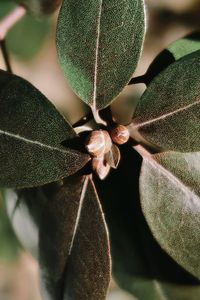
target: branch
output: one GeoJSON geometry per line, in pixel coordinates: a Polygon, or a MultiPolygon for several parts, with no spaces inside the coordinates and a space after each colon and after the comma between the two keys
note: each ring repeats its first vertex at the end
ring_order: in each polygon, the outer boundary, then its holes
{"type": "Polygon", "coordinates": [[[6,70],[11,73],[12,73],[12,70],[9,57],[6,46],[5,41],[6,40],[0,40],[0,46],[4,60],[5,66],[6,66],[6,70]]]}
{"type": "Polygon", "coordinates": [[[6,16],[0,21],[0,41],[3,41],[5,38],[8,32],[13,26],[16,23],[26,14],[26,9],[22,6],[18,6],[15,8],[6,16]]]}
{"type": "Polygon", "coordinates": [[[7,71],[11,73],[12,73],[12,70],[9,58],[8,52],[6,48],[5,38],[8,32],[26,13],[26,9],[22,6],[18,6],[15,8],[7,15],[0,21],[0,46],[4,60],[6,68],[7,71]]]}

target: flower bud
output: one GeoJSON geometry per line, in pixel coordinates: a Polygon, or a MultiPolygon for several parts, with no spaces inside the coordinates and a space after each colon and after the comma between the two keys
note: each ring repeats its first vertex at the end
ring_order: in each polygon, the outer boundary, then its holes
{"type": "Polygon", "coordinates": [[[110,151],[112,144],[111,138],[110,137],[107,131],[103,130],[98,130],[96,131],[92,131],[88,138],[86,142],[86,148],[89,154],[90,154],[95,157],[100,157],[102,156],[109,151],[110,151]]]}
{"type": "Polygon", "coordinates": [[[130,135],[128,130],[125,126],[121,125],[119,125],[117,126],[111,130],[110,134],[112,139],[114,143],[121,145],[125,143],[129,140],[130,135]]]}

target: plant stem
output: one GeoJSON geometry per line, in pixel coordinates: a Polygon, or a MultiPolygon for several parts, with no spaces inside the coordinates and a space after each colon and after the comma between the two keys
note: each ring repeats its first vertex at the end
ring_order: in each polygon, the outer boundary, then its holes
{"type": "Polygon", "coordinates": [[[6,47],[5,38],[8,32],[13,26],[15,24],[26,14],[26,9],[22,6],[18,6],[15,8],[7,15],[0,21],[0,46],[4,60],[6,68],[7,71],[11,73],[12,73],[12,70],[9,58],[8,52],[6,47]]]}
{"type": "Polygon", "coordinates": [[[145,149],[142,145],[138,144],[139,145],[134,146],[134,148],[143,158],[147,157],[151,157],[151,153],[146,150],[148,149],[145,149]]]}
{"type": "Polygon", "coordinates": [[[12,70],[9,57],[6,46],[5,41],[6,40],[0,40],[0,46],[4,60],[6,68],[7,71],[11,73],[12,73],[12,70]]]}
{"type": "Polygon", "coordinates": [[[4,40],[8,32],[13,26],[16,23],[26,14],[26,9],[22,6],[18,6],[15,8],[6,16],[0,21],[0,41],[4,40]]]}

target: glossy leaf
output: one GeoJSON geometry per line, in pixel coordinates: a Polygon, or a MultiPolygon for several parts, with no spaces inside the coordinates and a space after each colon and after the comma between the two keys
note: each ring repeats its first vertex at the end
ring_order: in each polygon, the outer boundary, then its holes
{"type": "Polygon", "coordinates": [[[118,169],[112,171],[108,177],[103,181],[95,179],[98,193],[102,202],[104,212],[110,235],[112,259],[113,261],[113,274],[119,285],[131,293],[139,300],[186,300],[190,299],[194,300],[198,300],[200,296],[200,282],[182,268],[168,255],[161,248],[154,238],[147,224],[141,209],[139,193],[139,177],[141,165],[141,158],[129,145],[125,145],[120,148],[122,157],[118,169]]]}
{"type": "Polygon", "coordinates": [[[153,80],[143,95],[137,106],[134,117],[132,127],[133,132],[139,133],[142,137],[152,144],[161,147],[162,149],[179,151],[184,152],[200,151],[200,141],[199,137],[200,127],[200,94],[199,90],[200,78],[200,51],[197,51],[192,54],[186,56],[170,66],[153,80]]]}
{"type": "Polygon", "coordinates": [[[43,298],[55,300],[60,299],[67,299],[104,300],[106,295],[110,279],[110,258],[107,232],[103,216],[93,184],[89,178],[78,178],[68,178],[66,182],[56,192],[52,193],[52,190],[48,190],[49,200],[43,214],[40,227],[40,254],[41,276],[43,288],[43,298]]]}
{"type": "MultiPolygon", "coordinates": [[[[7,35],[6,40],[9,51],[16,56],[22,60],[29,60],[33,58],[40,50],[44,44],[48,36],[50,29],[51,24],[50,19],[46,17],[40,18],[36,18],[28,13],[26,16],[25,16],[11,28],[7,35]],[[23,42],[19,44],[19,42],[23,36],[23,42]]],[[[0,0],[0,18],[5,17],[16,5],[11,2],[7,0],[3,2],[0,0]]]]}
{"type": "Polygon", "coordinates": [[[138,63],[142,45],[144,33],[144,5],[143,0],[130,0],[121,2],[116,0],[108,1],[102,0],[73,2],[73,0],[64,0],[61,9],[58,21],[57,32],[57,48],[61,66],[66,77],[71,87],[79,97],[93,108],[93,110],[103,108],[109,104],[122,90],[128,82],[138,63]]]}
{"type": "Polygon", "coordinates": [[[188,35],[172,43],[157,56],[151,64],[146,73],[146,74],[140,77],[141,82],[143,82],[147,85],[162,71],[168,67],[168,66],[184,56],[194,52],[200,49],[200,32],[195,32],[193,33],[188,35]]]}
{"type": "Polygon", "coordinates": [[[80,152],[61,146],[61,142],[76,136],[73,130],[50,102],[35,88],[31,84],[19,77],[0,71],[0,166],[1,170],[0,175],[0,185],[10,187],[28,187],[45,184],[73,174],[86,164],[89,158],[88,156],[80,152]]]}
{"type": "Polygon", "coordinates": [[[165,251],[182,266],[192,274],[200,279],[200,265],[199,261],[200,245],[200,226],[199,222],[200,200],[200,153],[165,153],[154,155],[150,155],[142,151],[144,161],[141,172],[140,183],[141,201],[144,214],[147,221],[156,239],[165,251]]]}

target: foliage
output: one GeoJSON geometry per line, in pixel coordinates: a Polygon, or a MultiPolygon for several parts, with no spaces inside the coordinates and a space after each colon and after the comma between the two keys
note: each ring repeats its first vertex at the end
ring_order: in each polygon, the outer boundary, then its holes
{"type": "MultiPolygon", "coordinates": [[[[139,102],[130,124],[125,127],[114,123],[110,106],[129,81],[137,66],[142,49],[145,31],[145,9],[143,0],[121,1],[113,0],[108,3],[102,0],[76,2],[69,0],[64,0],[58,17],[56,41],[60,65],[72,89],[91,109],[90,115],[96,120],[94,127],[95,137],[82,126],[82,132],[78,134],[49,101],[40,92],[24,79],[5,71],[0,70],[0,185],[5,188],[4,195],[13,225],[19,237],[26,245],[26,238],[19,222],[22,218],[27,226],[33,229],[33,236],[27,246],[39,260],[42,295],[45,300],[70,299],[101,300],[105,299],[109,285],[111,273],[111,256],[113,264],[113,274],[121,285],[140,300],[185,299],[199,300],[200,294],[200,262],[199,224],[200,142],[199,138],[200,124],[200,97],[199,93],[200,75],[200,44],[199,33],[190,35],[172,44],[155,59],[145,75],[135,78],[130,82],[144,82],[147,87],[139,102]],[[128,129],[130,134],[128,142],[123,138],[127,133],[128,129]]],[[[47,10],[41,9],[44,2],[40,2],[38,14],[47,10]]],[[[84,124],[83,119],[79,123],[84,124]]]]}
{"type": "MultiPolygon", "coordinates": [[[[34,57],[39,50],[40,50],[44,43],[49,33],[51,24],[49,17],[36,17],[30,14],[28,14],[23,18],[13,27],[11,29],[8,33],[7,38],[7,44],[9,49],[15,56],[21,60],[29,60],[34,57]],[[23,35],[24,43],[18,43],[23,35]]],[[[11,9],[15,8],[16,5],[11,2],[7,1],[0,3],[0,18],[3,18],[11,9]]]]}

